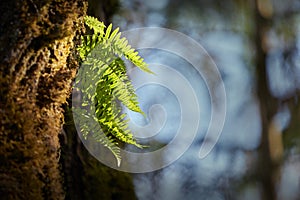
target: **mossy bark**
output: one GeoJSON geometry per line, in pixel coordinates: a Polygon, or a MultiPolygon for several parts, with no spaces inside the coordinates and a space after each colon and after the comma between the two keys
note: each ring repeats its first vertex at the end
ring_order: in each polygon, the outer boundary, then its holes
{"type": "Polygon", "coordinates": [[[74,56],[74,42],[78,34],[83,28],[83,20],[87,7],[86,2],[81,0],[70,1],[66,0],[2,0],[0,4],[0,13],[1,17],[0,32],[0,120],[0,199],[64,199],[64,194],[58,160],[60,148],[58,136],[61,131],[63,120],[63,111],[62,106],[66,101],[71,89],[71,82],[75,75],[78,65],[74,56]]]}
{"type": "MultiPolygon", "coordinates": [[[[87,9],[87,2],[83,0],[1,0],[0,5],[0,13],[1,17],[0,28],[0,199],[124,199],[135,199],[133,187],[129,175],[108,168],[102,165],[87,152],[78,138],[76,131],[69,125],[65,125],[65,135],[60,134],[64,123],[63,108],[71,90],[71,83],[75,76],[78,65],[75,53],[75,46],[81,33],[84,29],[83,18],[87,9]],[[64,138],[61,153],[59,137],[64,138]]],[[[100,5],[105,7],[104,2],[100,5]]]]}

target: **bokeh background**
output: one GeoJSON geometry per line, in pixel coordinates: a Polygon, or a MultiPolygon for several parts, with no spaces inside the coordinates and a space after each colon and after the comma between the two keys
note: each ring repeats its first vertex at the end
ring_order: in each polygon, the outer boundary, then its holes
{"type": "MultiPolygon", "coordinates": [[[[147,62],[165,64],[181,72],[191,83],[194,88],[199,101],[201,121],[199,131],[194,142],[181,158],[166,168],[153,172],[133,175],[135,190],[138,199],[245,199],[300,199],[300,102],[299,98],[300,84],[300,2],[296,0],[281,1],[277,0],[229,0],[225,1],[209,0],[154,0],[150,1],[134,0],[120,0],[120,6],[117,13],[113,15],[112,20],[114,26],[119,26],[122,31],[142,27],[163,27],[182,32],[200,43],[207,51],[217,65],[225,85],[227,98],[226,104],[227,112],[225,124],[219,141],[211,153],[203,159],[198,159],[198,152],[211,116],[210,96],[201,76],[183,59],[159,50],[140,50],[147,62]]],[[[153,119],[160,121],[167,120],[154,141],[165,144],[171,140],[180,120],[180,112],[177,98],[165,88],[151,85],[137,90],[143,110],[148,111],[151,105],[158,104],[163,105],[165,114],[158,113],[153,115],[153,119]]],[[[131,113],[131,120],[138,125],[143,126],[149,122],[131,113]]]]}

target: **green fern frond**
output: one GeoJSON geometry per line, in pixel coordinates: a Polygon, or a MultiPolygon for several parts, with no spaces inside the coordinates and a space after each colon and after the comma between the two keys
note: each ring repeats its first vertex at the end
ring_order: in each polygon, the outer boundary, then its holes
{"type": "Polygon", "coordinates": [[[145,147],[138,142],[128,128],[128,120],[126,114],[123,113],[121,104],[131,110],[145,115],[139,106],[137,97],[133,86],[126,72],[126,67],[124,61],[120,58],[124,57],[141,69],[146,72],[153,73],[148,67],[144,60],[139,56],[137,51],[130,46],[126,38],[121,38],[121,34],[119,28],[113,29],[111,24],[106,28],[104,24],[93,17],[87,16],[85,20],[86,25],[93,31],[92,35],[83,36],[81,40],[81,44],[77,49],[82,60],[82,64],[78,74],[79,79],[76,80],[75,87],[82,93],[81,106],[73,109],[73,111],[77,116],[81,133],[85,139],[91,134],[94,140],[102,144],[110,150],[116,158],[119,167],[121,160],[119,142],[133,145],[139,148],[145,147]]]}
{"type": "Polygon", "coordinates": [[[138,147],[141,147],[133,137],[129,130],[127,128],[127,124],[126,115],[121,113],[121,109],[116,100],[115,96],[113,94],[115,88],[111,87],[112,83],[109,75],[104,75],[103,78],[106,81],[101,81],[97,86],[96,97],[95,95],[96,105],[96,109],[95,113],[100,125],[105,132],[111,134],[121,141],[127,143],[132,144],[138,147]]]}
{"type": "Polygon", "coordinates": [[[138,112],[144,115],[143,111],[140,108],[138,104],[138,100],[133,87],[126,73],[125,63],[120,58],[116,58],[118,59],[114,60],[112,64],[113,64],[111,68],[107,69],[103,76],[107,76],[107,81],[110,82],[110,88],[113,92],[113,95],[124,105],[129,109],[133,111],[138,112]]]}
{"type": "Polygon", "coordinates": [[[117,141],[113,138],[110,138],[105,135],[99,126],[98,121],[98,119],[97,119],[90,114],[87,110],[78,108],[73,108],[73,113],[78,116],[73,119],[78,120],[74,122],[80,126],[80,130],[85,140],[86,138],[87,140],[88,135],[92,134],[93,139],[98,142],[102,144],[110,150],[113,154],[117,160],[118,167],[120,165],[121,159],[120,152],[120,148],[116,145],[118,145],[117,141]]]}
{"type": "Polygon", "coordinates": [[[112,44],[114,53],[121,57],[124,56],[129,60],[136,66],[140,68],[142,70],[149,73],[154,74],[148,67],[148,66],[144,61],[144,59],[140,56],[139,56],[137,51],[134,49],[130,47],[132,46],[128,44],[128,40],[125,38],[119,38],[121,37],[121,33],[118,33],[119,28],[118,30],[118,28],[107,38],[110,42],[112,44]]]}
{"type": "Polygon", "coordinates": [[[104,28],[106,27],[103,22],[100,22],[97,18],[90,16],[85,16],[84,21],[85,19],[85,24],[91,29],[93,30],[95,34],[98,34],[103,35],[104,33],[104,28]]]}

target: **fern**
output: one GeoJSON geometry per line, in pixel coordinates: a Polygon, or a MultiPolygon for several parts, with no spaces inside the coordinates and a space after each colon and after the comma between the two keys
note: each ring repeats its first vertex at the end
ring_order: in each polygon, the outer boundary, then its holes
{"type": "Polygon", "coordinates": [[[153,73],[147,66],[142,57],[139,56],[137,51],[130,47],[126,38],[122,38],[118,28],[112,31],[112,23],[107,28],[104,24],[93,17],[87,16],[84,23],[93,31],[92,35],[81,36],[82,43],[77,49],[82,62],[78,75],[79,79],[76,80],[75,87],[82,93],[81,106],[72,109],[75,115],[82,134],[85,139],[90,136],[96,141],[102,144],[110,150],[116,158],[119,167],[121,160],[119,143],[125,143],[133,145],[139,148],[144,148],[133,136],[131,132],[128,128],[128,122],[126,114],[122,113],[122,104],[132,111],[138,112],[144,115],[138,104],[138,100],[133,87],[126,73],[126,67],[124,61],[120,58],[125,57],[142,70],[149,73],[153,73]]]}

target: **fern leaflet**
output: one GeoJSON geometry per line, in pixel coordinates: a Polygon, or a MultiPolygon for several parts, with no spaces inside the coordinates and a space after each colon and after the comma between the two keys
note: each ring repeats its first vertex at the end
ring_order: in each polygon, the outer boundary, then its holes
{"type": "Polygon", "coordinates": [[[122,38],[118,28],[112,30],[112,23],[107,27],[101,22],[93,17],[85,16],[85,24],[93,31],[93,35],[86,35],[81,38],[82,43],[77,49],[82,62],[81,68],[79,69],[77,77],[81,77],[76,80],[75,87],[82,93],[81,106],[73,108],[73,112],[77,115],[79,120],[76,123],[80,125],[80,130],[84,138],[87,138],[90,134],[94,140],[102,144],[110,150],[117,160],[118,167],[121,162],[120,150],[119,143],[125,143],[133,145],[139,148],[145,147],[138,142],[128,128],[128,120],[126,114],[123,113],[121,104],[133,111],[138,112],[144,115],[143,111],[139,108],[138,100],[129,78],[126,73],[126,67],[124,61],[120,58],[125,57],[142,70],[149,73],[153,73],[148,67],[143,58],[139,56],[137,51],[130,46],[126,38],[122,38]]]}

